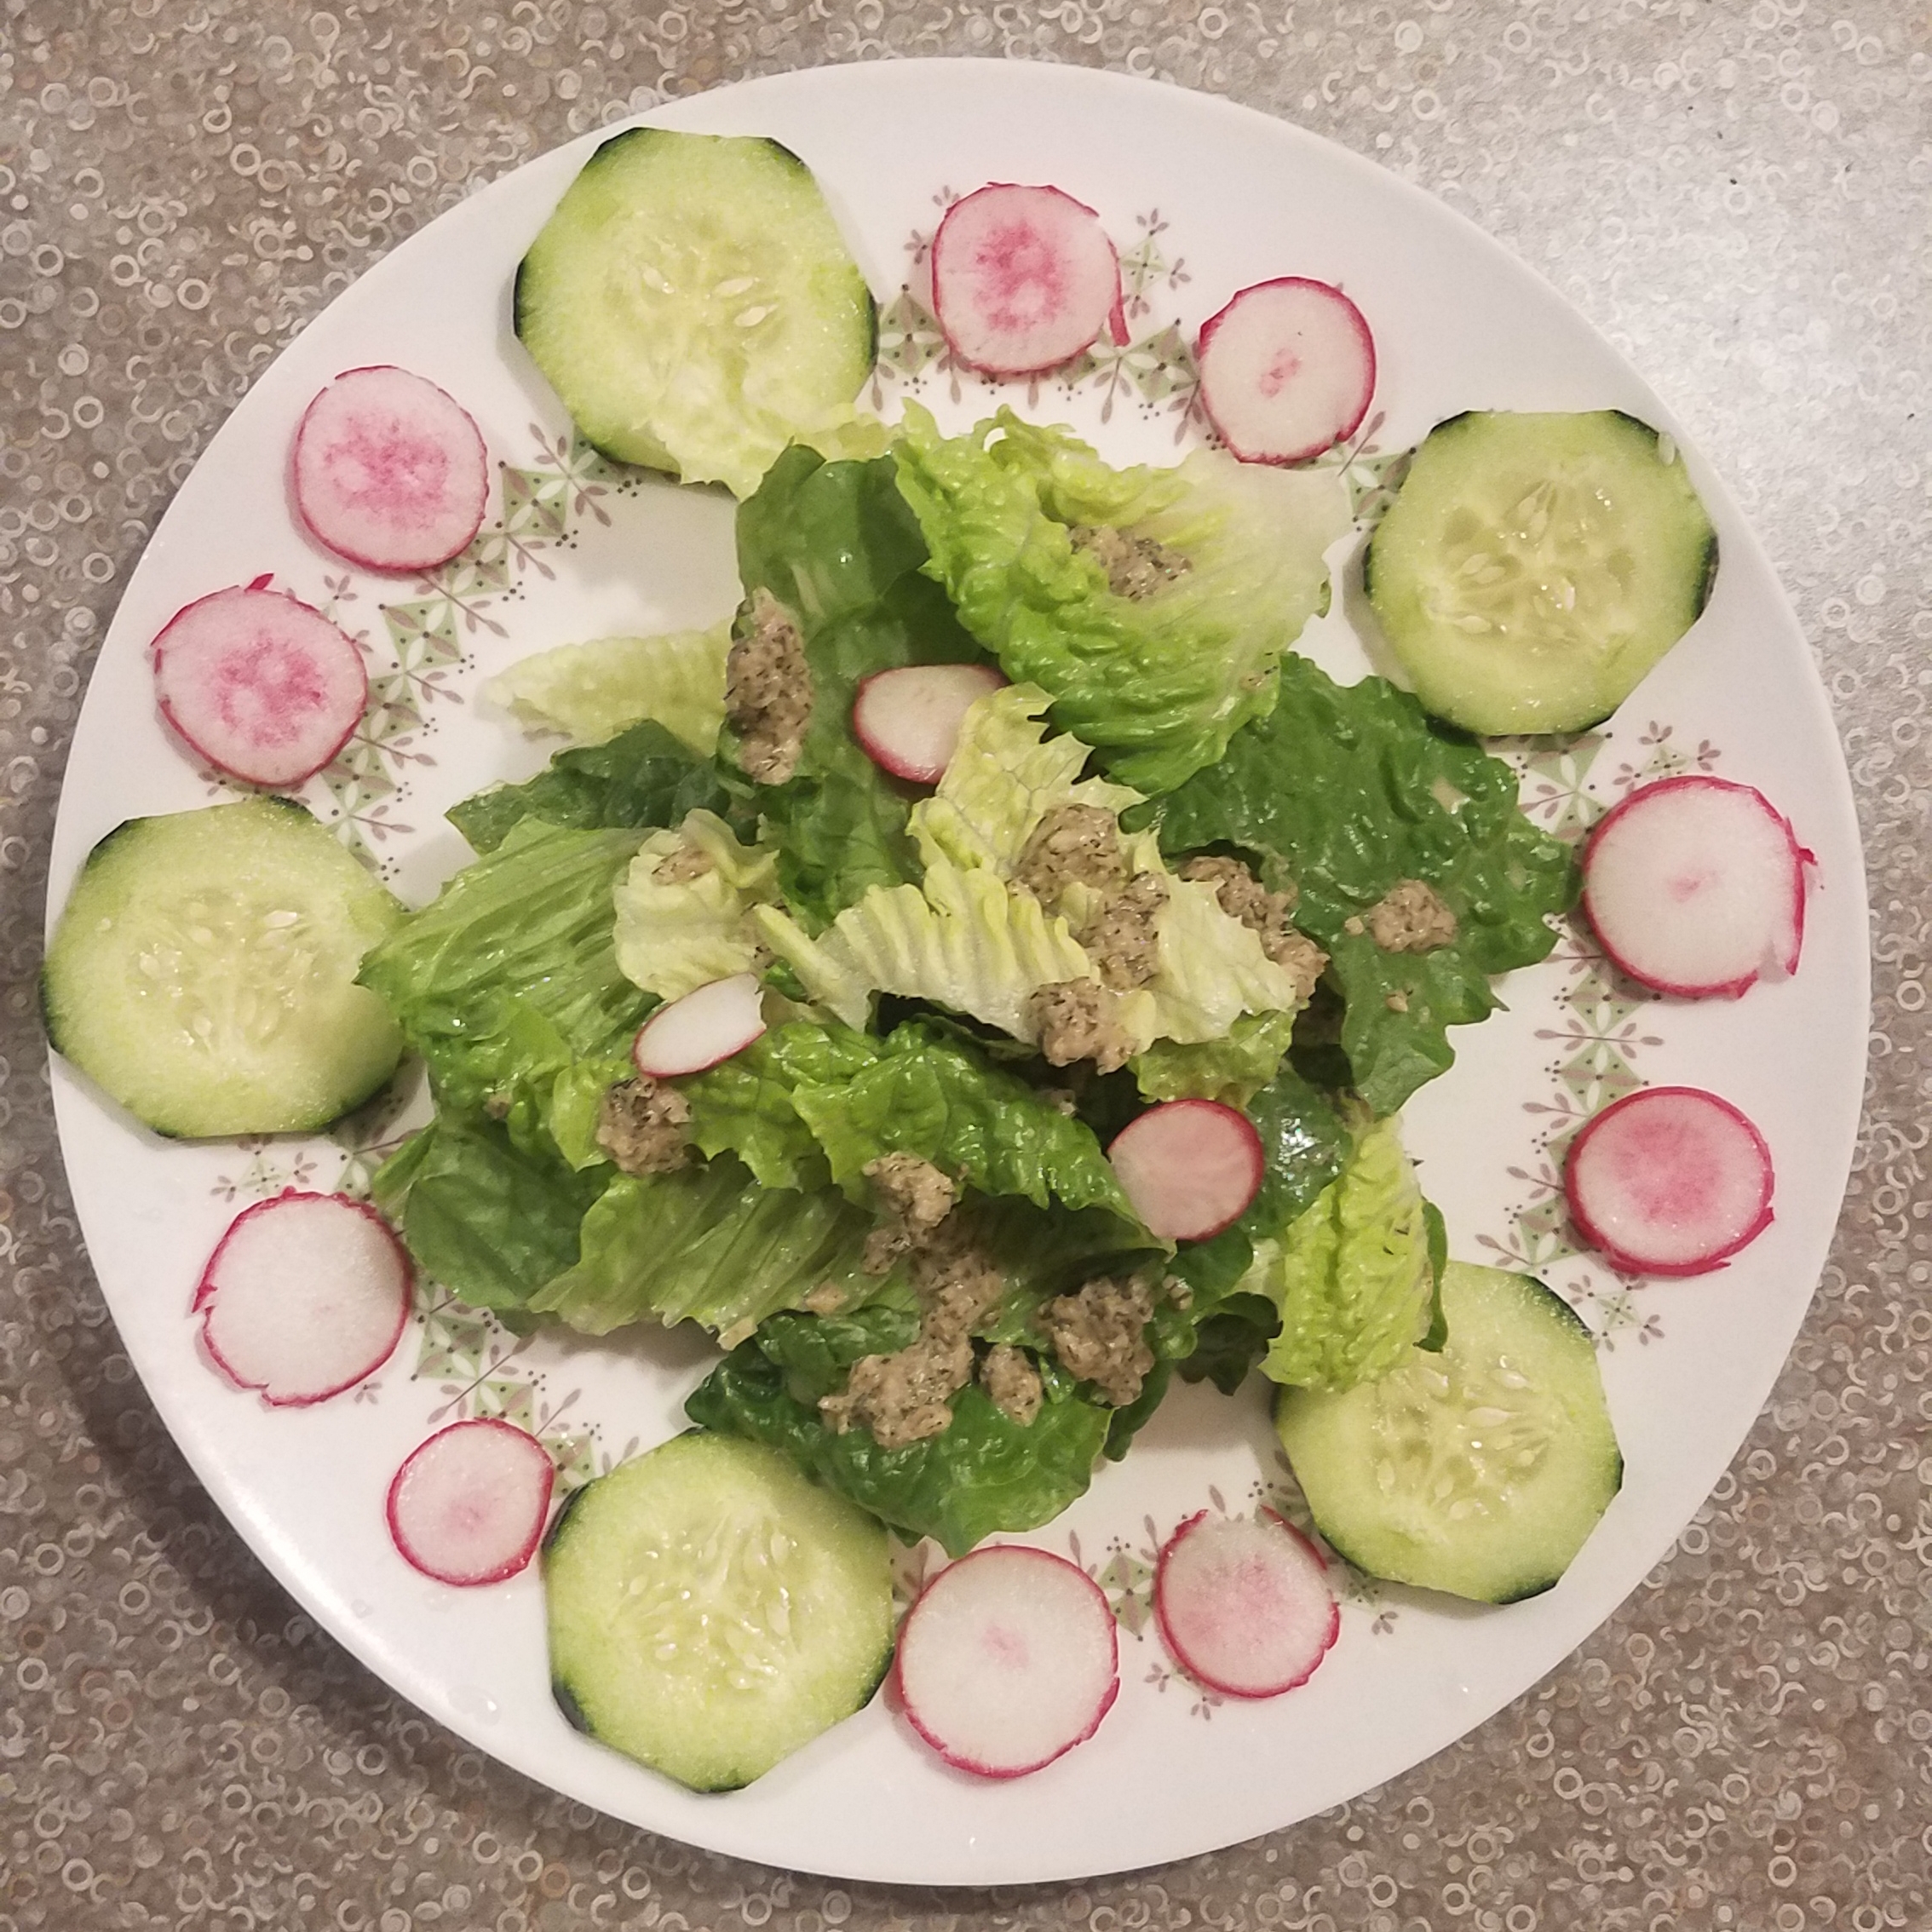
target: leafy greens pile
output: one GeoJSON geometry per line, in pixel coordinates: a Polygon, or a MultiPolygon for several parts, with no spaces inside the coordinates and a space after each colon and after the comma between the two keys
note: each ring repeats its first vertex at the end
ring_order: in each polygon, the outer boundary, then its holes
{"type": "Polygon", "coordinates": [[[1000,417],[950,440],[916,408],[888,453],[860,462],[789,450],[738,514],[742,631],[774,604],[802,639],[814,699],[795,770],[776,785],[748,779],[725,716],[726,632],[574,646],[514,666],[493,693],[524,717],[578,739],[530,782],[488,790],[450,813],[479,855],[364,963],[428,1069],[436,1113],[378,1173],[376,1194],[427,1275],[515,1328],[552,1320],[594,1335],[637,1321],[702,1323],[727,1351],[687,1405],[695,1421],[772,1444],[898,1529],[962,1551],[991,1532],[1036,1527],[1083,1492],[1099,1455],[1120,1456],[1178,1372],[1232,1390],[1257,1365],[1279,1382],[1344,1388],[1440,1339],[1434,1291],[1445,1244],[1399,1141],[1396,1109],[1452,1058],[1446,1031],[1491,1009],[1489,975],[1542,957],[1573,888],[1569,855],[1517,812],[1512,774],[1377,679],[1340,688],[1290,647],[1328,592],[1323,551],[1346,526],[1333,473],[1257,471],[1204,451],[1174,469],[1112,470],[1067,433],[1000,417]],[[894,1153],[932,1163],[960,1192],[955,1215],[1003,1282],[973,1343],[1023,1349],[1041,1383],[1038,1412],[1022,1422],[969,1382],[943,1432],[892,1448],[821,1411],[860,1360],[902,1350],[920,1333],[921,1302],[904,1257],[881,1263],[871,1164],[894,1153]],[[1134,1053],[1123,1070],[1047,1064],[1030,1015],[1038,986],[1094,975],[1072,903],[1044,906],[1015,875],[1042,819],[1067,805],[1115,816],[1126,858],[1162,894],[1158,969],[1117,1003],[1134,1053]],[[1107,1141],[1148,1103],[1191,1095],[1244,1107],[1262,1139],[1265,1184],[1239,1223],[1176,1253],[1141,1226],[1104,1153],[1107,1141]],[[745,970],[764,975],[768,1032],[731,1060],[675,1084],[688,1115],[688,1164],[642,1174],[614,1164],[598,1125],[640,1023],[661,1000],[745,970]],[[995,663],[1014,682],[977,704],[938,791],[923,795],[888,777],[853,739],[848,716],[860,680],[884,669],[932,662],[995,663]],[[1122,1406],[1061,1363],[1038,1319],[1044,1304],[1102,1274],[1148,1285],[1150,1373],[1122,1406]],[[1266,887],[1296,892],[1296,923],[1330,956],[1314,1002],[1182,860],[1200,852],[1239,857],[1266,887]],[[1363,917],[1400,881],[1423,881],[1455,916],[1455,937],[1425,952],[1385,951],[1363,917]],[[1125,595],[1108,574],[1107,543],[1164,563],[1152,595],[1125,595]]]}

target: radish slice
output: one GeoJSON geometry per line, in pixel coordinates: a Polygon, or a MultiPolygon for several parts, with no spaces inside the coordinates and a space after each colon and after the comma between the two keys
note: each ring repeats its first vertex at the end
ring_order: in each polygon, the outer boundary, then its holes
{"type": "Polygon", "coordinates": [[[1204,1240],[1221,1232],[1244,1214],[1259,1190],[1264,1170],[1260,1136],[1244,1113],[1219,1101],[1191,1098],[1160,1103],[1140,1115],[1117,1136],[1108,1148],[1108,1158],[1130,1201],[1150,1233],[1163,1239],[1204,1240]]]}
{"type": "Polygon", "coordinates": [[[766,1031],[762,1009],[762,988],[756,975],[742,974],[707,983],[659,1008],[639,1029],[631,1055],[638,1072],[650,1078],[670,1078],[703,1072],[744,1049],[766,1031]]]}
{"type": "Polygon", "coordinates": [[[405,1460],[388,1490],[386,1517],[398,1551],[416,1568],[441,1583],[466,1586],[503,1581],[523,1570],[538,1546],[553,1489],[555,1469],[549,1454],[531,1434],[500,1419],[480,1418],[455,1423],[430,1436],[405,1460]]]}
{"type": "Polygon", "coordinates": [[[342,1392],[376,1371],[396,1348],[406,1322],[412,1274],[409,1256],[374,1209],[340,1195],[290,1191],[244,1210],[231,1224],[204,1268],[191,1308],[202,1317],[204,1341],[213,1361],[239,1387],[259,1391],[273,1406],[308,1406],[342,1392]]]}
{"type": "Polygon", "coordinates": [[[184,607],[154,640],[151,651],[158,701],[164,717],[190,748],[219,770],[252,784],[278,789],[297,785],[326,766],[352,735],[367,703],[367,678],[361,654],[355,643],[318,611],[257,581],[218,591],[184,607]]]}
{"type": "Polygon", "coordinates": [[[1039,1769],[1092,1735],[1118,1693],[1118,1645],[1114,1620],[1103,1593],[1083,1571],[1063,1558],[1024,1545],[994,1545],[978,1550],[939,1573],[917,1598],[902,1626],[894,1670],[900,1700],[915,1729],[950,1765],[987,1777],[1015,1778],[1039,1769]]]}
{"type": "Polygon", "coordinates": [[[1583,859],[1584,910],[1610,959],[1629,977],[1660,992],[1686,997],[1739,996],[1762,978],[1795,972],[1802,945],[1808,852],[1798,843],[1790,823],[1751,786],[1707,776],[1688,775],[1661,779],[1634,791],[1601,819],[1590,835],[1583,859]]]}
{"type": "Polygon", "coordinates": [[[871,675],[860,682],[852,710],[853,732],[861,747],[874,762],[892,775],[918,784],[937,785],[951,760],[966,712],[975,701],[1009,681],[990,664],[937,664],[900,667],[871,675]]]}
{"type": "Polygon", "coordinates": [[[1195,349],[1202,405],[1229,451],[1243,461],[1285,464],[1308,460],[1352,434],[1366,413],[1375,387],[1377,362],[1372,336],[1360,311],[1337,288],[1303,278],[1283,278],[1245,288],[1203,326],[1195,349]]]}
{"type": "Polygon", "coordinates": [[[1321,1557],[1310,1543],[1275,1513],[1263,1509],[1250,1521],[1202,1511],[1182,1523],[1159,1553],[1154,1586],[1154,1608],[1163,1638],[1181,1667],[1206,1687],[1237,1697],[1256,1699],[1276,1696],[1308,1681],[1339,1632],[1339,1609],[1321,1557]]]}
{"type": "Polygon", "coordinates": [[[1734,1106],[1707,1091],[1682,1086],[1640,1090],[1601,1111],[1577,1134],[1567,1156],[1565,1183],[1572,1219],[1586,1240],[1615,1266],[1630,1273],[1680,1277],[1711,1270],[1756,1238],[1772,1220],[1774,1176],[1770,1152],[1757,1129],[1734,1106]]]}
{"type": "Polygon", "coordinates": [[[488,463],[484,441],[472,417],[437,385],[399,367],[382,365],[346,371],[314,396],[298,426],[292,457],[292,493],[300,518],[320,544],[348,561],[371,570],[398,572],[433,569],[464,550],[480,528],[488,500],[488,463]]]}
{"type": "Polygon", "coordinates": [[[963,198],[949,208],[933,239],[932,267],[935,314],[954,356],[969,366],[993,375],[1029,374],[1057,367],[1090,345],[1106,330],[1125,335],[1118,256],[1095,211],[1054,187],[994,183],[963,198]]]}

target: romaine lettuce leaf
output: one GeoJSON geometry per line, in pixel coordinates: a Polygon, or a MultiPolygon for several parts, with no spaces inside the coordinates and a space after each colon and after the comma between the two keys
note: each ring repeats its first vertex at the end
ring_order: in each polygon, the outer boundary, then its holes
{"type": "Polygon", "coordinates": [[[741,845],[727,824],[711,812],[690,812],[676,829],[655,831],[644,839],[625,875],[614,889],[614,947],[620,969],[633,983],[667,1001],[718,979],[754,970],[762,948],[750,909],[777,900],[776,855],[767,848],[741,845]],[[702,854],[707,869],[687,876],[661,877],[659,868],[690,852],[702,854]]]}
{"type": "Polygon", "coordinates": [[[824,1282],[853,1292],[878,1286],[858,1265],[874,1218],[827,1189],[802,1193],[761,1187],[744,1164],[727,1156],[675,1172],[644,1176],[616,1174],[582,1219],[579,1259],[549,1280],[526,1304],[531,1314],[551,1314],[580,1332],[595,1336],[639,1320],[696,1321],[733,1344],[773,1311],[791,1307],[824,1282]]]}
{"type": "Polygon", "coordinates": [[[613,637],[563,646],[520,659],[485,682],[482,697],[513,714],[528,730],[560,732],[582,745],[599,745],[641,722],[653,721],[694,754],[708,759],[715,750],[724,715],[726,660],[731,643],[729,619],[705,630],[645,637],[613,637]]]}
{"type": "Polygon", "coordinates": [[[522,784],[503,784],[487,789],[451,807],[446,815],[478,854],[493,852],[519,820],[532,817],[566,829],[650,828],[676,825],[693,808],[723,813],[733,808],[733,800],[710,761],[697,759],[660,724],[648,722],[634,726],[607,743],[557,753],[544,771],[522,784]]]}
{"type": "Polygon", "coordinates": [[[1393,1118],[1371,1124],[1354,1147],[1339,1176],[1274,1239],[1257,1242],[1255,1264],[1242,1284],[1244,1290],[1268,1296],[1280,1311],[1281,1328],[1262,1365],[1269,1378],[1288,1384],[1339,1392],[1389,1372],[1430,1333],[1435,1297],[1430,1219],[1412,1168],[1400,1145],[1399,1124],[1393,1118]]]}
{"type": "Polygon", "coordinates": [[[952,1425],[938,1436],[898,1448],[883,1449],[864,1428],[837,1435],[819,1418],[816,1400],[839,1386],[847,1366],[867,1353],[888,1353],[912,1339],[917,1317],[888,1308],[842,1321],[837,1352],[826,1347],[828,1323],[807,1316],[776,1315],[719,1365],[686,1403],[693,1422],[778,1447],[811,1475],[845,1495],[910,1538],[930,1535],[957,1557],[992,1533],[1029,1530],[1055,1517],[1088,1488],[1115,1412],[1080,1395],[1071,1378],[1051,1360],[1040,1363],[1044,1400],[1032,1423],[1021,1426],[1003,1413],[975,1383],[954,1396],[952,1425]]]}
{"type": "Polygon", "coordinates": [[[1219,452],[1196,451],[1177,469],[1112,471],[1067,430],[1028,425],[1005,409],[963,437],[944,440],[927,411],[909,404],[895,455],[900,484],[932,553],[930,572],[946,586],[966,629],[997,655],[1009,676],[1051,693],[1056,725],[1095,747],[1112,777],[1148,792],[1164,791],[1218,758],[1236,729],[1274,704],[1275,663],[1328,595],[1324,551],[1348,526],[1346,496],[1336,472],[1245,466],[1219,452]],[[1102,525],[1185,558],[1187,568],[1141,601],[1113,592],[1104,566],[1077,545],[1071,531],[1102,525]]]}
{"type": "Polygon", "coordinates": [[[934,793],[911,808],[909,827],[926,865],[948,861],[961,868],[986,866],[1004,877],[1011,877],[1029,839],[1048,813],[1062,805],[1084,805],[1117,814],[1142,801],[1138,791],[1082,775],[1092,748],[1068,733],[1049,736],[1044,717],[1051,699],[1038,685],[1015,684],[997,690],[973,704],[963,720],[956,749],[934,793]]]}
{"type": "Polygon", "coordinates": [[[917,522],[898,491],[893,458],[826,463],[810,449],[796,446],[779,457],[756,493],[739,506],[737,531],[739,570],[747,597],[763,589],[797,618],[814,683],[814,708],[795,775],[780,785],[757,788],[756,800],[778,848],[779,883],[794,912],[814,931],[872,887],[900,885],[917,877],[916,854],[906,828],[911,793],[886,775],[859,746],[850,730],[851,704],[862,677],[913,662],[983,661],[985,654],[960,626],[942,590],[923,573],[927,551],[917,522]]]}
{"type": "Polygon", "coordinates": [[[1545,957],[1556,937],[1547,920],[1574,902],[1578,875],[1570,849],[1530,823],[1518,808],[1516,777],[1505,763],[1427,719],[1416,699],[1376,677],[1339,687],[1310,661],[1291,655],[1281,664],[1281,699],[1270,716],[1235,735],[1221,761],[1159,802],[1160,842],[1170,854],[1221,843],[1257,854],[1268,883],[1299,886],[1296,921],[1331,953],[1330,977],[1347,999],[1341,1038],[1358,1092],[1378,1115],[1393,1113],[1414,1090],[1453,1062],[1445,1029],[1482,1019],[1498,1003],[1488,976],[1545,957]],[[1427,952],[1385,952],[1367,933],[1349,927],[1403,879],[1430,884],[1457,916],[1453,942],[1427,952]]]}
{"type": "Polygon", "coordinates": [[[1130,1063],[1141,1095],[1151,1102],[1192,1097],[1213,1099],[1237,1107],[1245,1107],[1255,1095],[1276,1078],[1291,1044],[1297,1015],[1294,1009],[1238,1015],[1223,1038],[1194,1044],[1159,1038],[1130,1063]]]}
{"type": "MultiPolygon", "coordinates": [[[[980,1195],[1022,1198],[1041,1209],[1095,1210],[1112,1220],[1105,1249],[1153,1248],[1090,1127],[1061,1110],[1018,1076],[989,1064],[975,1049],[930,1025],[907,1022],[881,1040],[842,1026],[796,1021],[773,1030],[731,1061],[681,1084],[697,1142],[707,1154],[729,1147],[768,1187],[811,1186],[828,1179],[856,1203],[870,1202],[865,1167],[888,1153],[916,1154],[980,1195]]],[[[1023,1247],[1010,1258],[1024,1268],[1023,1247]]]]}
{"type": "Polygon", "coordinates": [[[446,1108],[378,1169],[371,1182],[375,1203],[400,1233],[421,1272],[470,1304],[515,1318],[523,1314],[532,1295],[578,1261],[579,1226],[602,1186],[603,1176],[576,1175],[556,1163],[521,1152],[501,1123],[446,1108]]]}
{"type": "Polygon", "coordinates": [[[466,1110],[509,1104],[520,1087],[544,1086],[574,1059],[606,1057],[632,1034],[654,1002],[619,970],[613,945],[612,893],[641,840],[635,829],[568,830],[526,818],[515,825],[495,849],[455,875],[432,904],[413,913],[362,961],[359,980],[384,997],[410,1044],[428,1064],[440,1104],[466,1110]]]}

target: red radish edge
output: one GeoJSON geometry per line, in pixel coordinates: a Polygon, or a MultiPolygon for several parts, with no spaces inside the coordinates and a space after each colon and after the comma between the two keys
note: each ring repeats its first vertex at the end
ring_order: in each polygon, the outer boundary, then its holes
{"type": "Polygon", "coordinates": [[[498,1418],[474,1418],[452,1424],[431,1435],[405,1458],[388,1486],[385,1507],[388,1530],[399,1552],[414,1568],[440,1582],[466,1588],[507,1580],[526,1567],[540,1544],[555,1478],[551,1456],[531,1434],[498,1418]]]}
{"type": "Polygon", "coordinates": [[[203,1342],[214,1365],[237,1387],[256,1391],[273,1406],[307,1406],[341,1394],[375,1372],[393,1354],[407,1323],[413,1272],[409,1256],[386,1222],[371,1205],[342,1196],[290,1190],[245,1209],[233,1220],[203,1269],[190,1308],[202,1318],[203,1342]],[[317,1211],[348,1217],[331,1232],[349,1238],[331,1256],[318,1248],[317,1211]],[[355,1288],[345,1268],[365,1269],[360,1293],[344,1294],[345,1282],[355,1288]],[[273,1238],[278,1223],[290,1239],[286,1253],[273,1238]],[[292,1222],[298,1214],[305,1224],[298,1239],[292,1222]],[[302,1273],[326,1261],[327,1272],[302,1273]]]}
{"type": "MultiPolygon", "coordinates": [[[[1684,998],[1739,997],[1770,971],[1785,977],[1797,970],[1804,930],[1808,869],[1816,865],[1815,855],[1799,843],[1791,823],[1754,787],[1704,774],[1682,774],[1643,785],[1618,803],[1592,830],[1583,854],[1583,910],[1613,966],[1637,983],[1668,995],[1684,998]],[[1632,876],[1631,839],[1642,837],[1638,821],[1675,808],[1670,802],[1719,797],[1752,808],[1751,815],[1774,827],[1790,862],[1785,906],[1766,906],[1762,944],[1741,949],[1756,955],[1753,963],[1726,978],[1686,979],[1665,973],[1648,949],[1661,937],[1666,952],[1683,942],[1686,920],[1714,916],[1737,924],[1739,912],[1722,901],[1725,880],[1707,871],[1668,877],[1632,876]],[[1620,909],[1615,903],[1627,894],[1636,903],[1620,909]],[[1720,901],[1714,910],[1708,904],[1714,889],[1720,901]]],[[[1769,869],[1767,853],[1757,853],[1751,861],[1769,869]]],[[[1698,838],[1700,853],[1708,850],[1708,839],[1698,838]]]]}
{"type": "Polygon", "coordinates": [[[221,772],[269,789],[285,789],[301,784],[328,765],[353,734],[367,705],[367,674],[358,647],[319,611],[258,580],[216,591],[181,608],[150,646],[158,704],[165,721],[190,749],[221,772]]]}
{"type": "Polygon", "coordinates": [[[1642,1089],[1619,1100],[1594,1116],[1573,1138],[1565,1160],[1565,1190],[1572,1221],[1587,1242],[1625,1273],[1676,1278],[1711,1272],[1756,1239],[1772,1222],[1774,1175],[1769,1148],[1755,1124],[1733,1104],[1704,1090],[1678,1086],[1642,1089]],[[1686,1222],[1712,1210],[1711,1192],[1727,1179],[1737,1183],[1732,1201],[1714,1204],[1727,1211],[1707,1244],[1678,1253],[1645,1251],[1615,1224],[1634,1208],[1656,1233],[1687,1233],[1686,1222]],[[1701,1113],[1707,1132],[1701,1142],[1682,1124],[1701,1113]],[[1646,1131],[1642,1114],[1670,1110],[1646,1131]],[[1708,1131],[1727,1137],[1728,1145],[1713,1146],[1708,1131]]]}
{"type": "Polygon", "coordinates": [[[1312,279],[1286,276],[1244,288],[1201,327],[1195,350],[1202,405],[1227,448],[1242,461],[1284,465],[1307,461],[1350,436],[1366,414],[1376,386],[1377,359],[1372,336],[1359,309],[1339,289],[1312,279]]]}
{"type": "Polygon", "coordinates": [[[429,380],[391,364],[343,371],[313,398],[298,426],[290,457],[290,488],[296,513],[312,537],[334,554],[371,571],[399,573],[434,569],[467,549],[481,526],[488,501],[488,456],[482,435],[468,411],[429,380]]]}
{"type": "Polygon", "coordinates": [[[968,366],[994,376],[1033,374],[1059,366],[1085,349],[1105,331],[1124,345],[1126,326],[1117,254],[1095,210],[1055,187],[989,183],[951,205],[933,239],[931,264],[934,313],[955,358],[968,366]]]}
{"type": "Polygon", "coordinates": [[[1325,1561],[1310,1541],[1275,1512],[1263,1509],[1251,1521],[1202,1510],[1182,1522],[1159,1552],[1154,1584],[1153,1606],[1163,1640],[1182,1669],[1209,1688],[1243,1699],[1260,1699],[1281,1694],[1307,1682],[1336,1641],[1340,1627],[1339,1606],[1327,1579],[1325,1561]]]}
{"type": "Polygon", "coordinates": [[[746,1048],[765,1032],[760,981],[749,972],[709,982],[658,1009],[641,1026],[633,1043],[632,1058],[638,1072],[648,1078],[672,1078],[704,1072],[746,1048]]]}
{"type": "Polygon", "coordinates": [[[893,1666],[894,1691],[912,1728],[949,1764],[979,1776],[1009,1780],[1039,1770],[1094,1734],[1118,1694],[1118,1631],[1104,1593],[1083,1570],[1063,1557],[1025,1544],[985,1545],[946,1567],[927,1584],[902,1623],[893,1666]],[[963,1734],[982,1728],[1006,1734],[1009,1717],[1015,1731],[1032,1723],[1039,1740],[1005,1759],[969,1748],[963,1734]],[[960,1605],[963,1591],[1010,1592],[1004,1615],[960,1605]]]}
{"type": "Polygon", "coordinates": [[[1148,1232],[1163,1239],[1205,1240],[1239,1219],[1259,1191],[1264,1166],[1261,1140],[1253,1124],[1241,1111],[1217,1101],[1191,1098],[1159,1103],[1137,1117],[1113,1139],[1107,1153],[1122,1187],[1148,1232]]]}
{"type": "Polygon", "coordinates": [[[902,666],[869,675],[858,686],[852,712],[853,734],[867,756],[889,774],[916,784],[937,785],[951,761],[966,713],[979,699],[1005,686],[1009,680],[995,667],[985,664],[951,663],[902,666]]]}

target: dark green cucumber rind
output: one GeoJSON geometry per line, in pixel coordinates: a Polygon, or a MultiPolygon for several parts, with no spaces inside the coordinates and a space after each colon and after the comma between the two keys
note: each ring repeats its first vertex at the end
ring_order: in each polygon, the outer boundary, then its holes
{"type": "Polygon", "coordinates": [[[1572,1308],[1532,1278],[1456,1264],[1446,1275],[1452,1371],[1458,1333],[1512,1359],[1546,1399],[1547,1459],[1515,1494],[1513,1508],[1461,1527],[1436,1504],[1423,1504],[1411,1489],[1384,1490],[1371,1476],[1373,1390],[1365,1387],[1336,1397],[1284,1389],[1276,1400],[1276,1425],[1321,1536],[1341,1557],[1364,1573],[1476,1600],[1504,1604],[1541,1593],[1559,1580],[1621,1485],[1624,1465],[1603,1404],[1593,1337],[1572,1308]]]}
{"type": "Polygon", "coordinates": [[[1598,636],[1615,645],[1607,655],[1578,651],[1548,635],[1469,636],[1429,614],[1423,589],[1430,580],[1431,525],[1469,477],[1470,495],[1478,497],[1492,477],[1523,463],[1521,443],[1509,440],[1525,419],[1510,412],[1466,411],[1440,423],[1419,446],[1394,502],[1371,536],[1362,564],[1364,589],[1408,679],[1431,712],[1471,730],[1489,733],[1567,733],[1590,728],[1609,716],[1705,608],[1717,568],[1716,534],[1681,463],[1657,463],[1659,433],[1623,411],[1549,414],[1554,463],[1571,470],[1594,460],[1616,481],[1638,565],[1639,585],[1622,592],[1627,624],[1598,636]],[[1641,446],[1649,468],[1635,460],[1641,446]]]}

